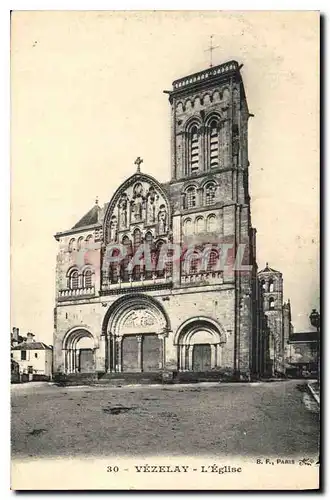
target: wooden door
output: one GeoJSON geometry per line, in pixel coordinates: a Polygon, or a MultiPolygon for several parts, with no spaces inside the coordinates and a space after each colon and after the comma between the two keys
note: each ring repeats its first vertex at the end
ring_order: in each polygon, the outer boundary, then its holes
{"type": "Polygon", "coordinates": [[[159,371],[160,353],[160,343],[161,341],[156,334],[147,334],[143,335],[142,344],[142,361],[143,371],[146,372],[159,371]]]}
{"type": "Polygon", "coordinates": [[[135,372],[140,371],[139,361],[138,356],[138,343],[136,335],[124,335],[122,343],[122,372],[135,372]]]}
{"type": "Polygon", "coordinates": [[[94,359],[93,350],[91,349],[80,349],[79,356],[79,372],[82,373],[88,373],[93,372],[95,371],[94,366],[94,359]]]}
{"type": "Polygon", "coordinates": [[[193,371],[199,372],[210,371],[211,369],[211,348],[210,344],[195,344],[193,348],[193,371]]]}

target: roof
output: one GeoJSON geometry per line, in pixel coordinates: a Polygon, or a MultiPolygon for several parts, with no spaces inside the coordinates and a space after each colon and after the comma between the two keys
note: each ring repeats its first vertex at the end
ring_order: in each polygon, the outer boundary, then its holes
{"type": "Polygon", "coordinates": [[[261,273],[276,273],[281,274],[280,272],[270,267],[269,266],[267,261],[266,266],[266,267],[258,272],[258,274],[261,273]]]}
{"type": "Polygon", "coordinates": [[[315,331],[312,331],[308,332],[300,332],[290,335],[289,339],[289,343],[302,342],[317,342],[319,338],[319,332],[315,331]]]}
{"type": "Polygon", "coordinates": [[[94,206],[71,228],[73,229],[80,228],[88,226],[95,224],[99,222],[99,217],[101,209],[98,204],[98,202],[96,202],[94,206]]]}
{"type": "Polygon", "coordinates": [[[23,342],[10,349],[12,350],[52,350],[52,347],[42,342],[23,342]]]}

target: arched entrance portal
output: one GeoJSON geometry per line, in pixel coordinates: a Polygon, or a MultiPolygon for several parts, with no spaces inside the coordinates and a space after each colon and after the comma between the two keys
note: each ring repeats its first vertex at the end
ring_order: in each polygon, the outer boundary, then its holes
{"type": "Polygon", "coordinates": [[[103,333],[106,337],[107,355],[107,372],[155,372],[163,369],[165,365],[165,343],[169,328],[169,320],[161,305],[154,298],[143,295],[121,297],[108,309],[103,326],[103,333]]]}
{"type": "Polygon", "coordinates": [[[95,371],[95,348],[94,339],[91,333],[85,329],[78,328],[68,332],[63,343],[63,350],[65,354],[65,373],[90,373],[95,371]]]}
{"type": "Polygon", "coordinates": [[[179,329],[176,336],[178,363],[178,369],[181,371],[207,372],[221,367],[222,361],[222,348],[226,340],[224,331],[221,326],[215,321],[211,319],[202,317],[193,318],[185,322],[179,329]]]}

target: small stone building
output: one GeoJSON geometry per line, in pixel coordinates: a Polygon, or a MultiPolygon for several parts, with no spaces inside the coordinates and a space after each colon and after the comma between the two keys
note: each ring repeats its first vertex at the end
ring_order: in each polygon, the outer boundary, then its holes
{"type": "Polygon", "coordinates": [[[13,361],[19,365],[19,374],[42,375],[48,377],[52,377],[53,352],[52,347],[42,342],[35,341],[33,333],[27,333],[27,339],[18,343],[12,340],[11,353],[12,362],[13,361]]]}

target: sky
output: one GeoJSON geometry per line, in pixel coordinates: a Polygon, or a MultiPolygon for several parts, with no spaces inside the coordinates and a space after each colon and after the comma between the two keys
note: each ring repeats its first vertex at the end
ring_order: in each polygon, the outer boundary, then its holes
{"type": "Polygon", "coordinates": [[[55,264],[58,245],[53,236],[56,232],[69,229],[93,206],[97,196],[100,204],[108,202],[119,185],[135,171],[134,159],[140,155],[143,159],[142,170],[162,182],[170,179],[170,106],[164,90],[170,90],[173,80],[209,67],[209,35],[218,47],[213,53],[214,66],[233,59],[244,65],[241,71],[250,111],[254,116],[249,123],[250,190],[253,225],[257,230],[257,258],[260,269],[267,263],[284,274],[284,300],[290,298],[295,331],[311,330],[309,315],[312,308],[319,308],[319,47],[318,14],[311,12],[211,12],[185,11],[179,12],[43,11],[19,12],[12,13],[11,47],[11,323],[23,333],[33,331],[38,339],[52,343],[55,296],[55,264]]]}

